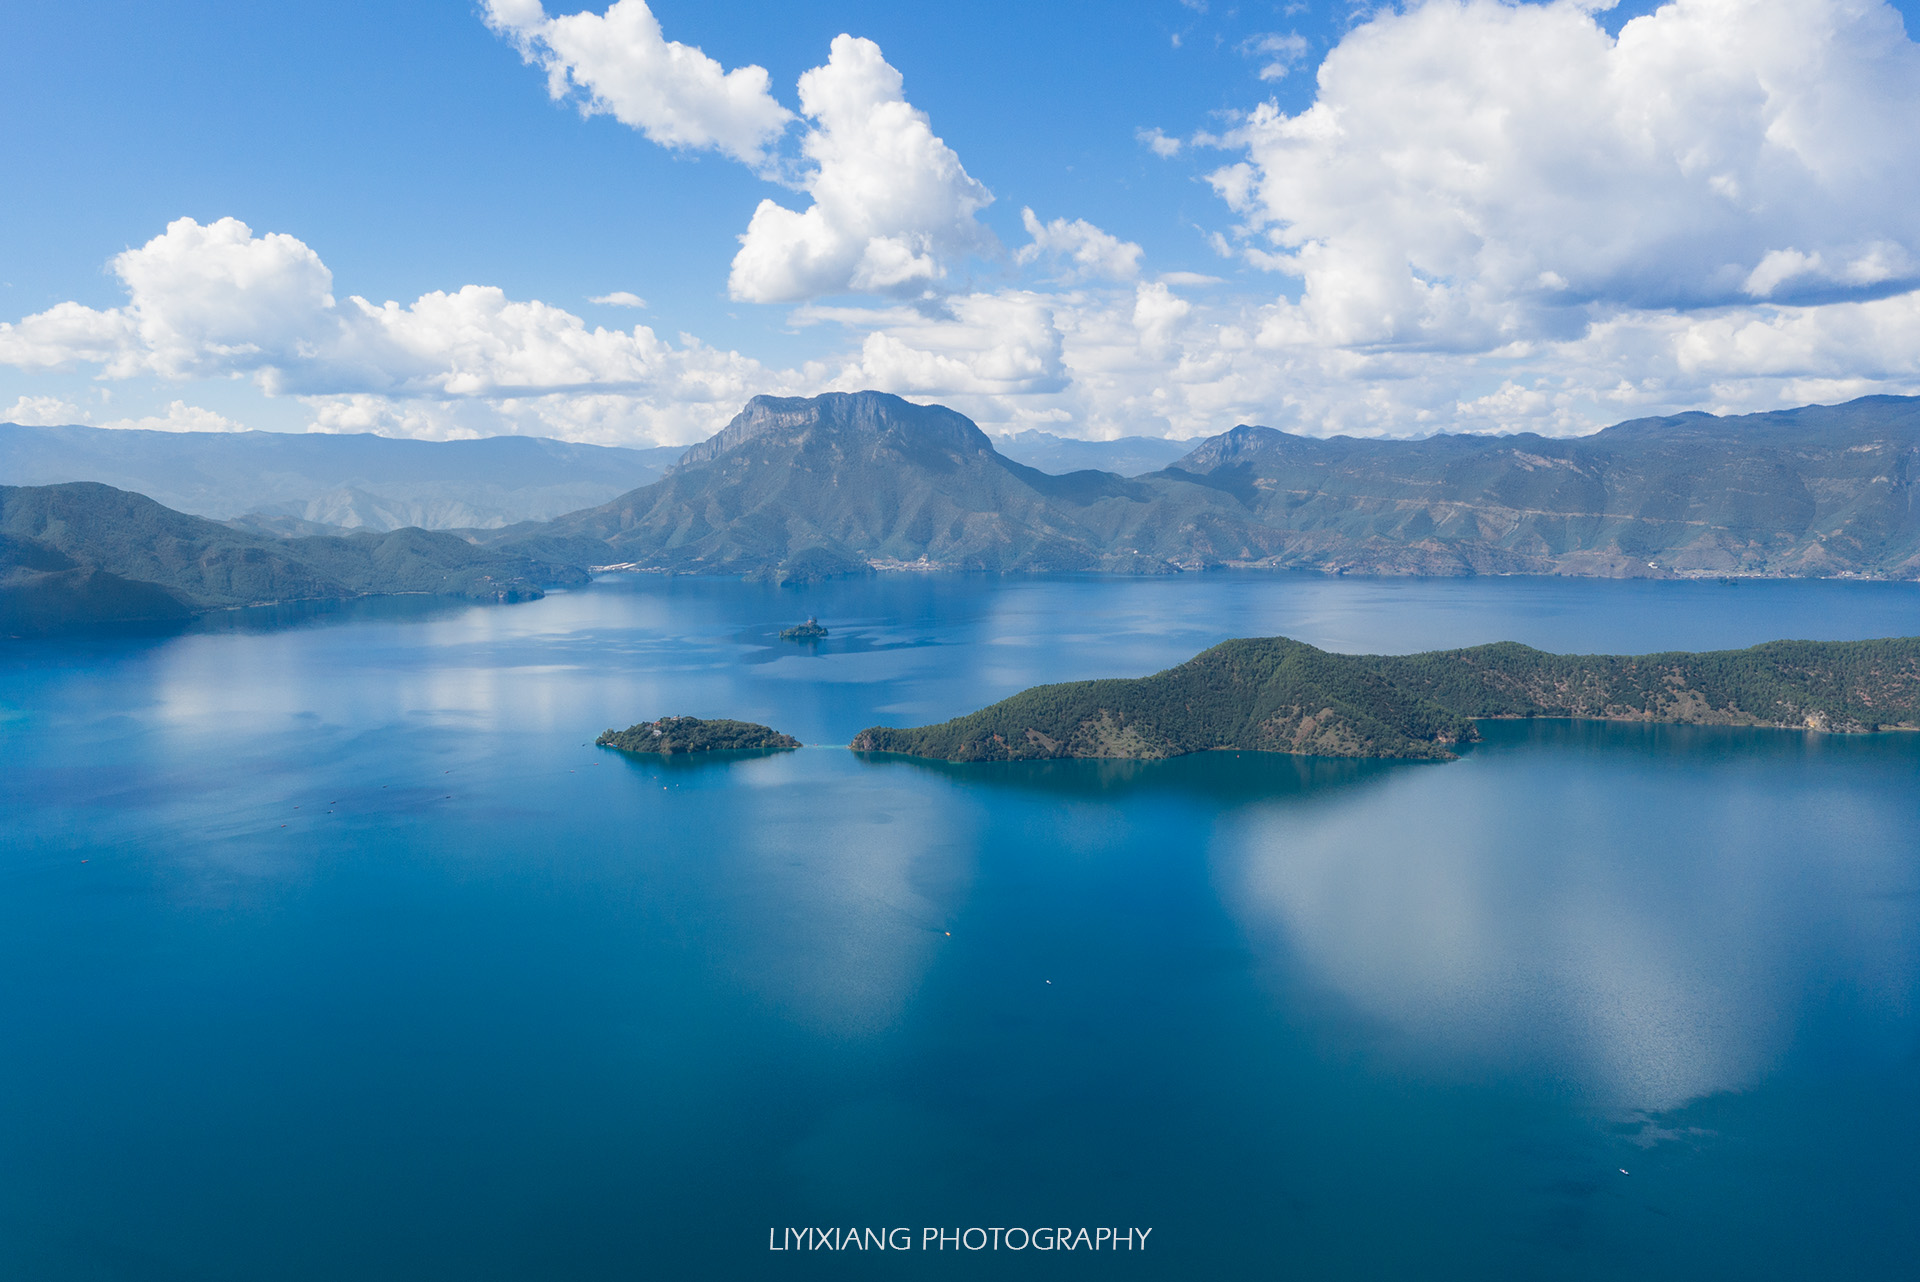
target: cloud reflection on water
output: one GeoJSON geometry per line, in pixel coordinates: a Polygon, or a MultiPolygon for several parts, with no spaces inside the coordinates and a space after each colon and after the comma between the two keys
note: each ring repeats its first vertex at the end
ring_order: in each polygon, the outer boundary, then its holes
{"type": "Polygon", "coordinates": [[[698,927],[713,965],[784,1018],[833,1038],[866,1039],[885,1033],[900,1018],[936,958],[944,926],[969,884],[973,867],[962,800],[939,788],[891,788],[872,776],[850,775],[839,750],[803,750],[698,762],[621,757],[638,787],[700,790],[672,822],[698,828],[697,835],[662,833],[662,848],[693,849],[710,864],[698,927]]]}
{"type": "Polygon", "coordinates": [[[1864,1004],[1910,1010],[1917,933],[1884,898],[1859,892],[1906,875],[1901,869],[1861,865],[1859,850],[1898,848],[1898,841],[1850,842],[1846,824],[1889,825],[1898,799],[1856,772],[1912,767],[1912,742],[1901,736],[1837,747],[1865,760],[1822,761],[1822,744],[1786,733],[1546,724],[1493,728],[1490,745],[1460,765],[1398,772],[1361,806],[1257,805],[1223,820],[1216,855],[1224,900],[1279,973],[1304,972],[1383,1027],[1387,1057],[1469,1076],[1545,1075],[1606,1106],[1654,1110],[1755,1082],[1790,1053],[1812,988],[1843,986],[1864,1004]]]}

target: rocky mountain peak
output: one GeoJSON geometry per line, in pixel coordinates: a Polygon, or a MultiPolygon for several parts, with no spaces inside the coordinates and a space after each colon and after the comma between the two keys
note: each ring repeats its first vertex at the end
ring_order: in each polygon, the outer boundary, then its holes
{"type": "Polygon", "coordinates": [[[688,450],[676,467],[680,470],[709,463],[752,442],[802,444],[807,438],[825,434],[845,443],[875,444],[885,440],[916,451],[931,448],[960,453],[994,453],[991,441],[969,418],[943,406],[920,406],[897,396],[871,390],[852,393],[827,393],[812,397],[755,396],[718,435],[688,450]]]}
{"type": "Polygon", "coordinates": [[[1173,465],[1191,473],[1203,473],[1238,463],[1285,440],[1287,434],[1269,427],[1242,424],[1204,441],[1189,454],[1173,465]]]}

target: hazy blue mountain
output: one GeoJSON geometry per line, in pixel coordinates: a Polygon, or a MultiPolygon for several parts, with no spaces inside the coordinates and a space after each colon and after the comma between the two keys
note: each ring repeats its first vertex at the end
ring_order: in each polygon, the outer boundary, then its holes
{"type": "Polygon", "coordinates": [[[722,433],[690,449],[666,479],[599,507],[542,525],[501,531],[497,540],[542,559],[676,571],[765,574],[780,579],[867,572],[871,564],[923,563],[928,568],[1004,571],[1077,570],[1153,573],[1222,559],[1273,556],[1283,540],[1251,518],[1239,501],[1198,478],[1169,474],[1135,481],[1096,470],[1053,476],[1005,458],[969,419],[945,407],[916,405],[889,394],[863,392],[804,398],[755,397],[722,433]]]}
{"type": "Polygon", "coordinates": [[[1476,573],[1857,575],[1920,576],[1920,516],[1913,489],[1920,448],[1920,400],[1888,397],[1733,418],[1694,414],[1624,423],[1584,438],[1442,435],[1418,441],[1317,439],[1244,424],[1201,443],[1164,468],[1129,477],[1183,444],[1142,438],[1095,444],[1026,431],[1005,442],[1041,467],[1010,457],[960,414],[873,392],[809,398],[755,398],[724,432],[691,450],[623,450],[517,437],[438,443],[363,436],[172,433],[0,425],[0,481],[102,480],[275,537],[406,526],[501,530],[498,537],[573,563],[811,578],[897,562],[956,569],[1154,572],[1222,566],[1451,575],[1476,573]],[[1099,470],[1058,471],[1076,461],[1099,462],[1099,470]]]}
{"type": "Polygon", "coordinates": [[[1197,439],[1172,440],[1164,438],[1132,436],[1106,441],[1089,441],[1063,437],[1036,429],[993,437],[996,448],[1007,458],[1044,472],[1059,474],[1082,470],[1101,470],[1129,477],[1160,470],[1186,456],[1199,443],[1197,439]]]}
{"type": "Polygon", "coordinates": [[[336,599],[373,594],[418,593],[504,601],[538,598],[545,584],[585,582],[576,568],[542,564],[517,555],[481,548],[453,535],[411,528],[378,534],[363,532],[344,537],[280,539],[239,531],[207,519],[173,511],[143,496],[91,482],[41,487],[0,487],[0,636],[28,635],[91,623],[180,618],[204,610],[271,602],[336,599]]]}
{"type": "Polygon", "coordinates": [[[1847,403],[1725,418],[1700,413],[1625,422],[1584,438],[1442,435],[1416,441],[1305,438],[1263,427],[1241,426],[1205,442],[1161,476],[1196,477],[1234,497],[1255,520],[1291,535],[1288,561],[1332,570],[1444,574],[1492,571],[1613,575],[1650,573],[1913,577],[1920,574],[1920,511],[1914,487],[1920,476],[1920,398],[1872,397],[1847,403]]]}
{"type": "MultiPolygon", "coordinates": [[[[154,477],[153,492],[180,507],[241,519],[250,534],[312,536],[345,526],[466,528],[493,543],[554,563],[809,578],[897,565],[999,571],[1086,570],[1140,574],[1227,567],[1444,575],[1474,574],[1920,576],[1920,399],[1887,397],[1734,418],[1695,414],[1623,423],[1587,437],[1441,435],[1417,441],[1312,438],[1245,425],[1204,441],[1167,467],[1128,478],[1112,470],[1046,471],[1010,458],[970,421],[951,410],[866,391],[809,398],[754,398],[727,428],[659,473],[671,451],[629,451],[514,437],[442,444],[361,436],[167,433],[0,427],[0,479],[93,469],[97,479],[154,477]]],[[[1085,444],[1023,432],[1018,441],[1065,454],[1085,444]]]]}
{"type": "Polygon", "coordinates": [[[543,520],[594,505],[658,479],[682,452],[679,448],[625,449],[513,436],[443,442],[395,439],[365,434],[192,433],[0,424],[0,484],[32,486],[91,480],[147,495],[176,510],[222,520],[254,514],[287,521],[279,532],[330,527],[384,531],[411,525],[431,529],[494,528],[526,520],[543,520]]]}
{"type": "Polygon", "coordinates": [[[1051,475],[1006,458],[972,422],[952,411],[866,391],[809,398],[755,398],[722,433],[689,450],[665,479],[590,510],[492,536],[543,559],[647,569],[807,578],[899,565],[1000,571],[1069,570],[1145,573],[1224,567],[1405,574],[1546,573],[1616,576],[1759,574],[1912,578],[1920,574],[1920,514],[1913,487],[1920,456],[1920,400],[1876,397],[1841,405],[1724,419],[1702,414],[1625,423],[1584,438],[1443,435],[1417,441],[1308,438],[1246,425],[1206,440],[1169,468],[1129,479],[1101,470],[1051,475]]]}

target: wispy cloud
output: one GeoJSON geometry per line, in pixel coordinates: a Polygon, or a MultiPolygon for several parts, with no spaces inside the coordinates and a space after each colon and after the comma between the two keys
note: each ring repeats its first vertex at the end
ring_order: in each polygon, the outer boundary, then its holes
{"type": "Polygon", "coordinates": [[[1296,33],[1264,33],[1251,36],[1241,41],[1238,47],[1242,54],[1262,62],[1257,75],[1264,81],[1275,81],[1283,78],[1304,59],[1310,46],[1305,38],[1296,33]]]}
{"type": "Polygon", "coordinates": [[[1171,158],[1178,155],[1183,147],[1182,141],[1165,133],[1159,128],[1138,128],[1135,133],[1136,140],[1148,148],[1156,155],[1162,158],[1171,158]]]}

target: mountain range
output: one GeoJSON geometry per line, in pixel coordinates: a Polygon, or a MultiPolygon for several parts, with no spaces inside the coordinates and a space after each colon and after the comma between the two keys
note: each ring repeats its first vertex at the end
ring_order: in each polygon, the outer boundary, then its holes
{"type": "Polygon", "coordinates": [[[1845,404],[1727,417],[1696,413],[1626,422],[1585,437],[1438,435],[1419,441],[1308,438],[1245,425],[1209,440],[1173,467],[1233,496],[1253,520],[1294,535],[1285,559],[1330,570],[1438,574],[1489,572],[1607,575],[1634,574],[1915,577],[1920,571],[1920,399],[1871,396],[1845,404]]]}
{"type": "Polygon", "coordinates": [[[348,530],[492,528],[529,520],[544,520],[597,504],[659,479],[683,450],[671,447],[628,449],[514,436],[435,442],[355,434],[251,432],[226,433],[0,424],[0,484],[28,487],[90,480],[146,495],[175,510],[219,520],[235,520],[267,533],[337,533],[348,530]]]}
{"type": "Polygon", "coordinates": [[[755,397],[721,433],[688,451],[661,481],[580,513],[480,536],[541,560],[653,570],[760,575],[783,581],[890,568],[1161,573],[1222,567],[1436,575],[1515,573],[1634,577],[1742,575],[1920,577],[1920,399],[1887,397],[1731,418],[1700,414],[1630,421],[1585,437],[1439,435],[1418,441],[1310,438],[1247,424],[1206,440],[1167,468],[1130,478],[1099,471],[1047,474],[1004,457],[972,422],[952,410],[868,392],[801,398],[755,397]]]}
{"type": "Polygon", "coordinates": [[[1129,479],[1093,470],[1054,476],[1006,459],[974,423],[946,407],[917,405],[890,395],[866,392],[801,398],[755,397],[721,433],[688,451],[663,480],[598,507],[546,523],[508,528],[486,536],[497,545],[547,560],[638,569],[761,575],[784,581],[905,567],[1002,572],[1085,570],[1151,574],[1214,555],[1215,540],[1236,557],[1272,554],[1281,537],[1249,521],[1235,499],[1180,474],[1129,479]]]}
{"type": "Polygon", "coordinates": [[[1155,471],[1177,462],[1199,444],[1201,438],[1186,439],[1134,436],[1099,441],[1070,438],[1031,429],[992,437],[995,448],[1005,457],[1043,472],[1058,474],[1083,470],[1100,470],[1128,477],[1155,471]]]}
{"type": "MultiPolygon", "coordinates": [[[[91,480],[146,495],[171,508],[273,534],[318,534],[403,528],[482,529],[549,519],[602,503],[660,479],[684,452],[684,447],[609,448],[527,436],[433,442],[356,434],[249,432],[184,432],[0,423],[0,484],[28,487],[91,480]]],[[[1010,457],[1046,473],[1094,468],[1129,476],[1159,469],[1185,455],[1195,442],[1142,437],[1086,442],[1030,429],[995,442],[1010,457]]]]}
{"type": "Polygon", "coordinates": [[[16,634],[74,621],[173,616],[246,603],[420,591],[513,601],[602,568],[754,576],[781,582],[890,570],[1155,574],[1223,568],[1436,575],[1508,573],[1656,577],[1703,576],[1920,577],[1920,399],[1888,397],[1736,417],[1691,414],[1626,422],[1585,437],[1439,435],[1422,440],[1318,439],[1245,424],[1203,441],[1167,466],[1132,477],[1093,469],[1053,474],[1010,459],[963,414],[871,391],[802,398],[755,397],[719,434],[685,451],[655,480],[653,455],[521,438],[442,443],[243,433],[219,446],[154,442],[167,434],[71,428],[0,431],[0,476],[56,467],[38,449],[49,441],[93,450],[101,470],[158,491],[185,486],[188,501],[217,511],[245,505],[253,515],[224,525],[94,481],[0,489],[0,614],[16,634]],[[452,533],[414,528],[347,534],[332,523],[262,515],[273,495],[299,488],[350,463],[367,469],[368,485],[483,488],[529,510],[593,486],[645,479],[604,502],[548,519],[470,524],[452,533]]]}

